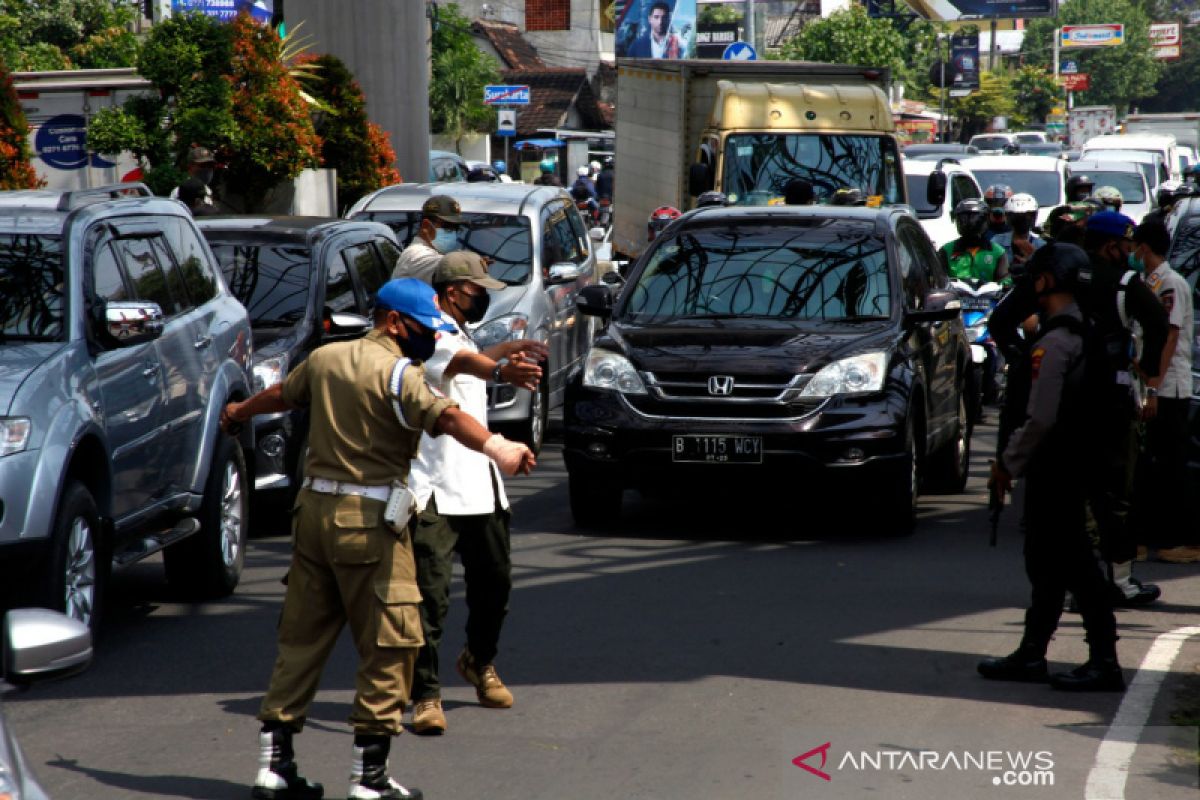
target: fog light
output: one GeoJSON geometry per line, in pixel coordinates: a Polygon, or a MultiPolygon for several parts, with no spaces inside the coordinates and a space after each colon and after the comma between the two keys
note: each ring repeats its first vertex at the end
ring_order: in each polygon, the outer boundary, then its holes
{"type": "Polygon", "coordinates": [[[608,445],[602,442],[593,442],[587,446],[587,451],[590,455],[597,456],[604,456],[608,454],[608,445]]]}
{"type": "Polygon", "coordinates": [[[852,447],[846,449],[839,460],[845,462],[859,462],[865,460],[865,452],[860,448],[852,447]]]}
{"type": "Polygon", "coordinates": [[[280,434],[270,434],[262,439],[259,445],[260,451],[266,456],[270,458],[279,458],[283,454],[285,447],[285,440],[280,434]]]}

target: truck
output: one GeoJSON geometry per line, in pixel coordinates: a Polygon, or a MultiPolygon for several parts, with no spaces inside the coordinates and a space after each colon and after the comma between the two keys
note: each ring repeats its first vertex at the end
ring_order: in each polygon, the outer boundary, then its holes
{"type": "Polygon", "coordinates": [[[687,211],[703,191],[720,191],[732,205],[766,205],[783,203],[787,183],[798,178],[812,185],[816,203],[828,202],[839,189],[858,189],[870,205],[907,203],[899,146],[888,98],[890,75],[887,69],[808,62],[618,59],[613,248],[621,257],[636,258],[647,245],[647,221],[653,210],[664,205],[687,211]]]}
{"type": "Polygon", "coordinates": [[[1179,112],[1177,113],[1136,113],[1127,115],[1125,129],[1126,133],[1151,134],[1174,134],[1178,146],[1187,154],[1189,165],[1194,164],[1194,160],[1200,151],[1200,112],[1179,112]]]}
{"type": "Polygon", "coordinates": [[[1079,149],[1090,139],[1097,136],[1117,133],[1116,123],[1117,115],[1115,106],[1082,106],[1071,109],[1068,113],[1068,135],[1070,148],[1079,149]]]}

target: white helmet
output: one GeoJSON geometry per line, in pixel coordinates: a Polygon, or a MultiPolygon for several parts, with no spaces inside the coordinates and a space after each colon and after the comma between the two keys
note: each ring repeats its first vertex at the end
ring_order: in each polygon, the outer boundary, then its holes
{"type": "Polygon", "coordinates": [[[601,164],[597,161],[591,161],[589,165],[591,172],[598,173],[601,169],[601,164]]]}
{"type": "Polygon", "coordinates": [[[1119,190],[1112,186],[1104,186],[1095,190],[1093,197],[1105,206],[1114,206],[1118,211],[1123,202],[1123,198],[1119,190]]]}
{"type": "Polygon", "coordinates": [[[588,165],[583,165],[577,168],[577,175],[583,177],[589,176],[590,172],[588,165]]]}
{"type": "Polygon", "coordinates": [[[1004,207],[1005,213],[1036,213],[1039,208],[1037,201],[1033,196],[1027,193],[1018,193],[1011,196],[1007,201],[1004,207]]]}

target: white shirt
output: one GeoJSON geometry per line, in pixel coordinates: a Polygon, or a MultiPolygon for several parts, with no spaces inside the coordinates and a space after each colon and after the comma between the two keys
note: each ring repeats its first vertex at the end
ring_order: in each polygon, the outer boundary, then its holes
{"type": "Polygon", "coordinates": [[[418,236],[412,240],[399,256],[391,278],[414,277],[431,284],[434,272],[441,258],[442,254],[418,236]]]}
{"type": "MultiPolygon", "coordinates": [[[[461,444],[451,436],[443,435],[435,438],[423,433],[417,460],[412,463],[409,482],[419,508],[424,509],[431,496],[435,499],[438,514],[452,516],[490,514],[494,512],[497,495],[493,494],[492,482],[494,478],[500,506],[505,509],[509,507],[501,476],[490,458],[461,444]]],[[[487,426],[487,396],[486,381],[461,372],[447,379],[444,371],[456,354],[464,350],[477,354],[480,350],[469,337],[460,331],[455,333],[441,332],[434,354],[425,364],[426,381],[458,404],[462,411],[472,416],[483,425],[487,426]]],[[[457,325],[453,319],[444,314],[445,320],[457,325]]]]}
{"type": "Polygon", "coordinates": [[[1194,312],[1191,288],[1183,277],[1164,261],[1158,268],[1146,276],[1146,283],[1159,298],[1168,314],[1169,325],[1178,328],[1179,334],[1176,347],[1158,392],[1160,398],[1190,398],[1192,387],[1192,340],[1194,329],[1194,312]]]}
{"type": "Polygon", "coordinates": [[[651,54],[651,58],[661,59],[665,57],[667,42],[668,44],[669,36],[664,36],[661,41],[656,40],[653,35],[650,36],[651,54]]]}

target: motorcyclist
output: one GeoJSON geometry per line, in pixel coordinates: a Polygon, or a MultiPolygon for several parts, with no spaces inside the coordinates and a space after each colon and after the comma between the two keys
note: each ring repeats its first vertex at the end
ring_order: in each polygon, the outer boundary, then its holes
{"type": "Polygon", "coordinates": [[[556,162],[550,158],[541,160],[539,167],[541,175],[532,182],[539,185],[562,187],[562,183],[556,173],[556,162]]]}
{"type": "Polygon", "coordinates": [[[1157,207],[1144,216],[1143,222],[1156,219],[1166,224],[1176,203],[1184,197],[1189,196],[1190,192],[1182,183],[1176,180],[1167,180],[1160,185],[1156,194],[1157,207]]]}
{"type": "Polygon", "coordinates": [[[1009,198],[1004,209],[1010,230],[995,235],[992,239],[992,243],[1001,246],[1004,250],[1009,262],[1010,274],[1019,275],[1034,252],[1045,244],[1044,240],[1032,231],[1038,210],[1038,204],[1034,197],[1026,193],[1016,193],[1009,198]]]}
{"type": "Polygon", "coordinates": [[[1123,198],[1119,190],[1112,186],[1105,186],[1095,189],[1094,198],[1100,202],[1104,210],[1119,212],[1123,203],[1123,198]]]}
{"type": "Polygon", "coordinates": [[[602,201],[607,200],[611,203],[614,192],[614,180],[615,174],[613,158],[611,156],[605,158],[599,174],[595,180],[595,184],[598,200],[602,201]]]}
{"type": "Polygon", "coordinates": [[[1094,183],[1087,175],[1082,174],[1078,175],[1073,175],[1067,180],[1065,188],[1067,200],[1069,202],[1080,201],[1085,200],[1092,196],[1094,188],[1094,183]]]}
{"type": "Polygon", "coordinates": [[[944,245],[940,251],[947,274],[954,278],[984,282],[994,281],[1006,285],[1010,283],[1008,259],[1003,248],[993,242],[987,242],[984,236],[987,226],[988,209],[983,200],[976,198],[960,200],[952,212],[960,237],[944,245]]]}
{"type": "Polygon", "coordinates": [[[983,195],[984,201],[988,208],[988,224],[984,236],[985,240],[992,241],[995,236],[1009,231],[1010,227],[1006,218],[1005,207],[1009,199],[1013,196],[1014,192],[1010,186],[1003,184],[995,184],[987,187],[983,195]]]}
{"type": "Polygon", "coordinates": [[[590,168],[586,165],[581,165],[577,170],[577,177],[570,189],[571,196],[578,203],[586,203],[590,218],[594,220],[598,212],[598,202],[596,188],[590,176],[590,168]]]}
{"type": "Polygon", "coordinates": [[[659,233],[667,227],[672,222],[681,216],[681,212],[677,209],[671,206],[661,206],[653,211],[650,216],[648,222],[648,242],[653,242],[659,233]]]}

